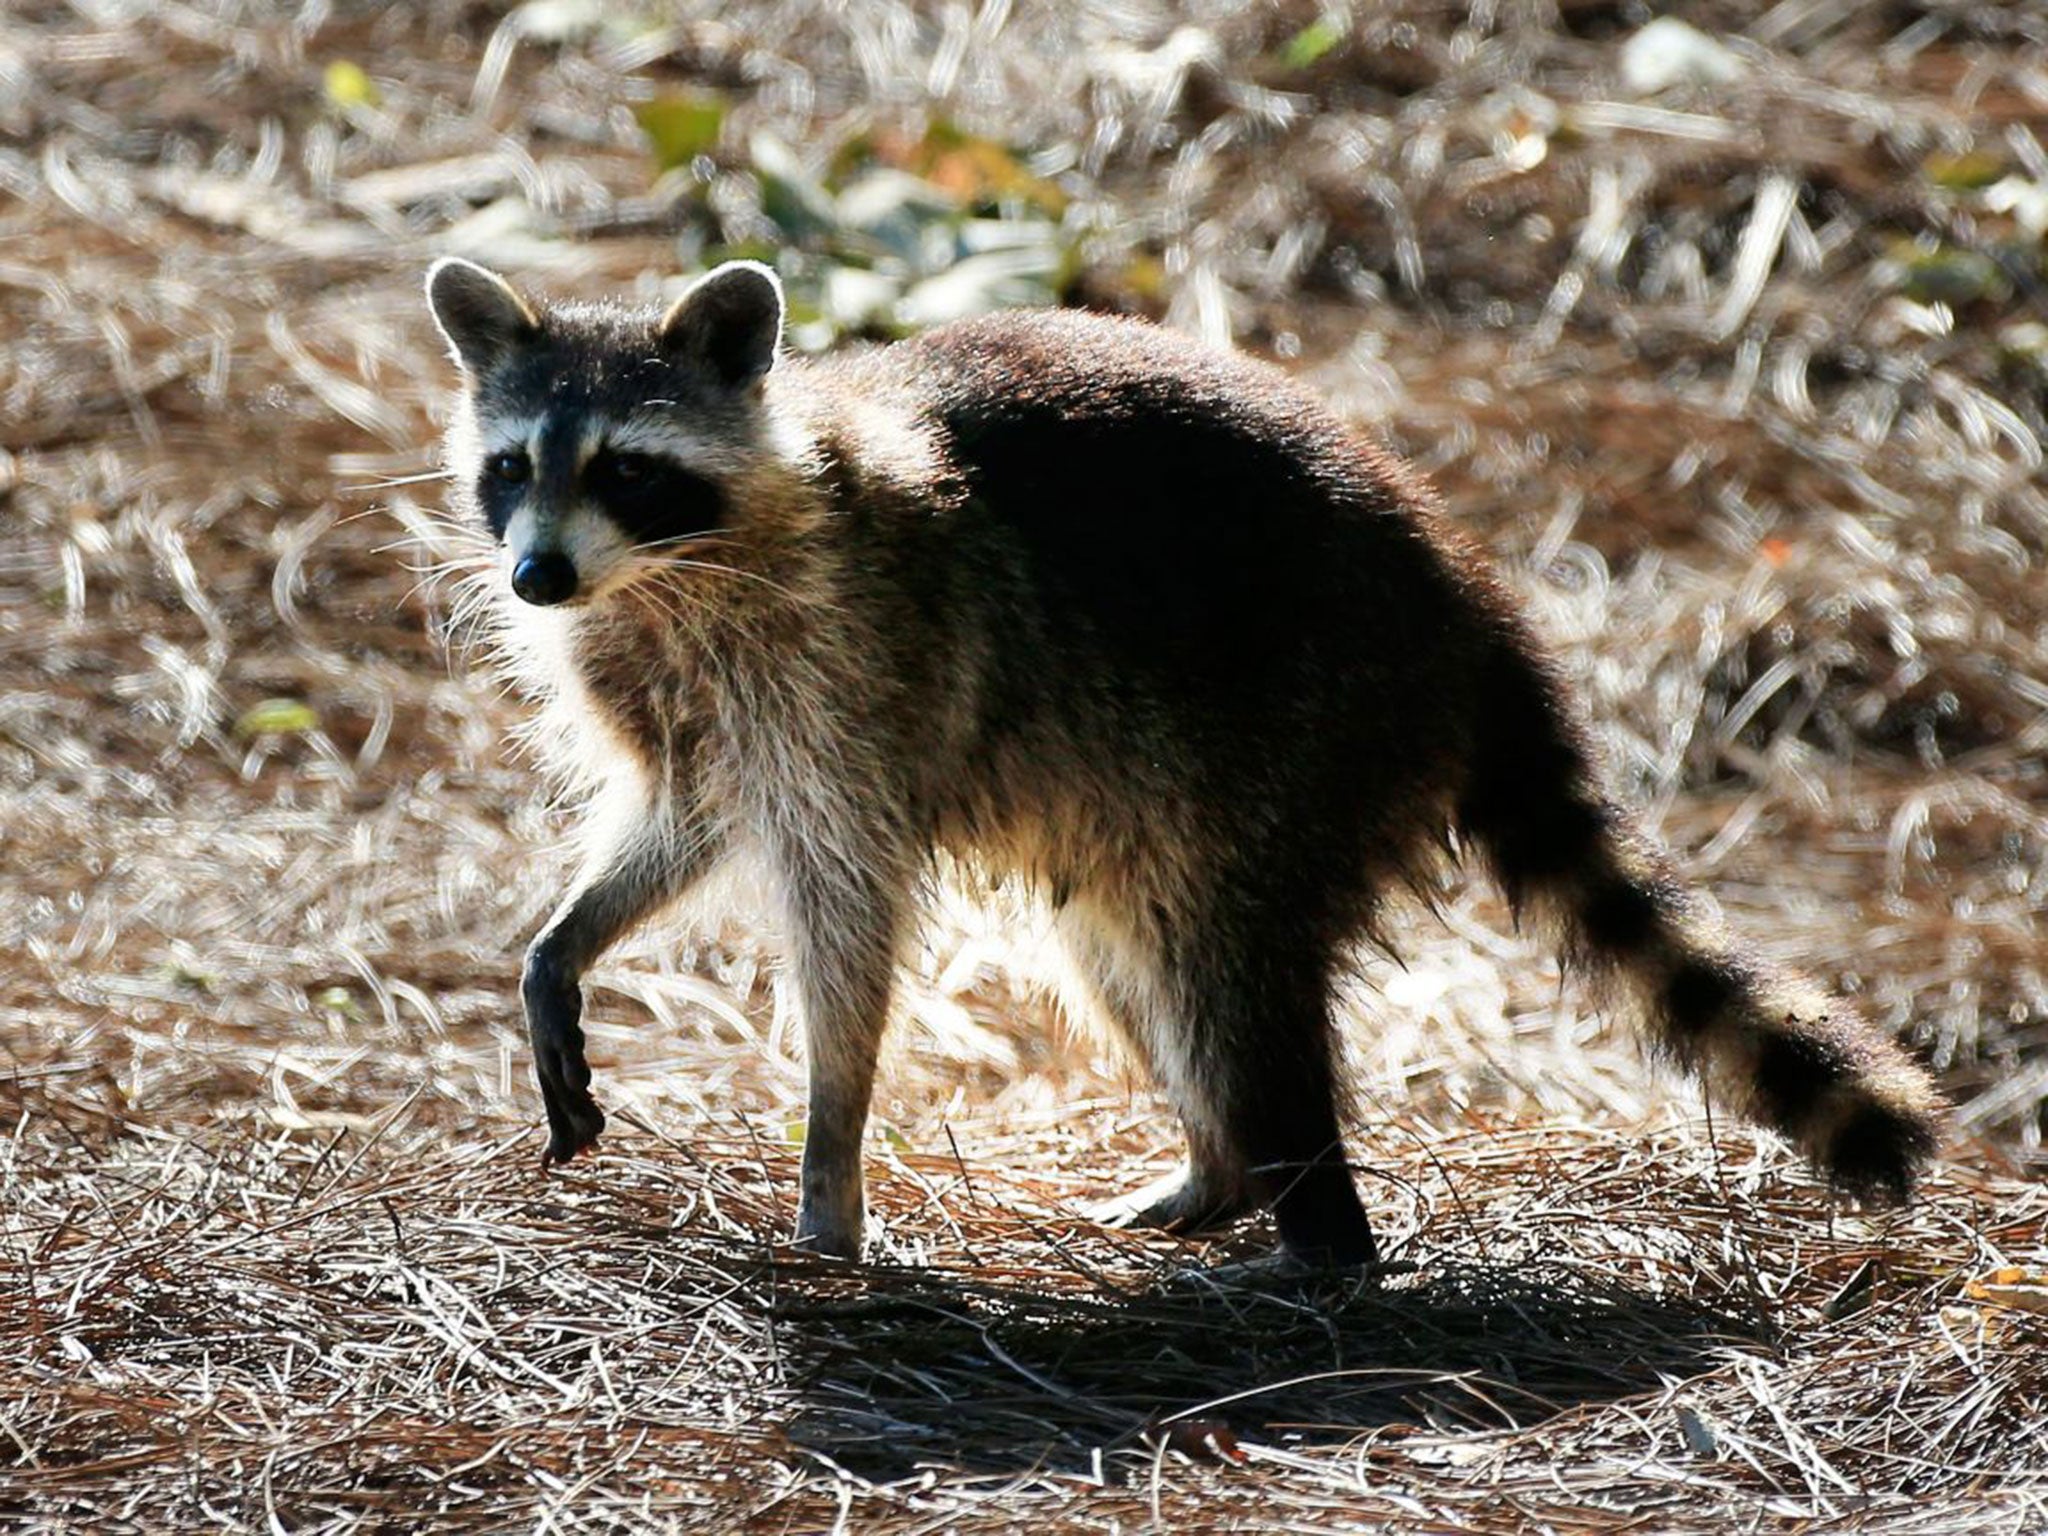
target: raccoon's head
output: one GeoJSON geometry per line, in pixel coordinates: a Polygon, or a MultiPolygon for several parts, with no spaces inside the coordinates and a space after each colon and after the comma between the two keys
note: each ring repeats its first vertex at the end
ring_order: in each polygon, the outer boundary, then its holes
{"type": "Polygon", "coordinates": [[[465,500],[498,541],[511,590],[527,603],[549,606],[589,601],[630,582],[637,572],[715,540],[730,527],[727,487],[766,451],[761,383],[774,363],[784,317],[782,290],[772,270],[754,262],[728,262],[704,276],[666,312],[632,312],[610,306],[533,306],[498,275],[467,261],[447,257],[431,267],[426,284],[431,311],[465,377],[466,409],[450,433],[452,466],[465,500]]]}

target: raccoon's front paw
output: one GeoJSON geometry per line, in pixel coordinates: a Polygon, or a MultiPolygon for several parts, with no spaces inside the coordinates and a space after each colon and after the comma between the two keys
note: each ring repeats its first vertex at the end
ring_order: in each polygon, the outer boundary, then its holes
{"type": "Polygon", "coordinates": [[[1127,1195],[1097,1204],[1088,1214],[1096,1223],[1112,1227],[1160,1230],[1182,1235],[1213,1233],[1252,1213],[1254,1205],[1241,1186],[1185,1167],[1127,1195]]]}
{"type": "Polygon", "coordinates": [[[541,1165],[544,1170],[567,1162],[577,1154],[595,1144],[606,1122],[606,1116],[586,1091],[576,1090],[553,1092],[543,1083],[543,1094],[549,1125],[549,1140],[542,1154],[541,1165]]]}
{"type": "Polygon", "coordinates": [[[591,1079],[580,1022],[582,1003],[578,979],[563,968],[543,942],[529,952],[522,982],[522,995],[537,1076],[547,1116],[550,1137],[540,1160],[544,1169],[567,1161],[596,1142],[606,1119],[587,1090],[591,1079]]]}

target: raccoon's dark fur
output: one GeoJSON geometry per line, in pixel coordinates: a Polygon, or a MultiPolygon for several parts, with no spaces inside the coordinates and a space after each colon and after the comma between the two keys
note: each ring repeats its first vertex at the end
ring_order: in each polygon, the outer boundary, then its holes
{"type": "Polygon", "coordinates": [[[1047,897],[1074,966],[1182,1115],[1191,1154],[1184,1180],[1133,1205],[1135,1218],[1191,1231],[1270,1205],[1288,1252],[1329,1262],[1372,1262],[1375,1244],[1343,1154],[1331,988],[1387,893],[1453,842],[1481,854],[1515,903],[1644,1021],[1655,1045],[1739,1109],[1791,1138],[1845,1191],[1900,1199],[1937,1141],[1938,1095],[1905,1055],[1853,1012],[1735,943],[1604,790],[1569,692],[1510,596],[1418,480],[1278,371],[1136,323],[1052,311],[1001,315],[825,362],[777,358],[783,305],[774,275],[751,263],[719,267],[665,314],[603,307],[535,308],[484,269],[451,260],[429,276],[430,300],[469,385],[449,446],[465,508],[502,540],[503,638],[547,701],[542,734],[591,780],[595,834],[587,869],[529,953],[523,991],[556,1162],[592,1144],[603,1124],[584,1061],[579,976],[609,944],[731,856],[757,858],[780,893],[809,1046],[810,1101],[797,1236],[825,1253],[857,1253],[865,1224],[859,1151],[895,965],[935,852],[1028,877],[1047,897]]]}

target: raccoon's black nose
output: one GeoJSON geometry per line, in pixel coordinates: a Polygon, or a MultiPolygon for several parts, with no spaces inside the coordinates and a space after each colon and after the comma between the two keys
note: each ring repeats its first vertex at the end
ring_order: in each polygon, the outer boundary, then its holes
{"type": "Polygon", "coordinates": [[[542,551],[524,557],[516,565],[510,578],[515,595],[528,603],[541,606],[557,605],[574,596],[579,585],[576,567],[566,555],[555,551],[542,551]]]}

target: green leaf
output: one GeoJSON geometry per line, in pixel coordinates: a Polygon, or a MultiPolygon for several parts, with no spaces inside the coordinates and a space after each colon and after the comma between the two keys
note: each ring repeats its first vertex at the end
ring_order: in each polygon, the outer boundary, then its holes
{"type": "Polygon", "coordinates": [[[1282,47],[1279,54],[1280,63],[1286,68],[1298,70],[1311,66],[1342,42],[1344,34],[1341,25],[1328,18],[1319,18],[1294,34],[1282,47]]]}
{"type": "Polygon", "coordinates": [[[664,94],[634,107],[634,115],[648,141],[657,166],[664,171],[686,167],[699,156],[711,153],[717,146],[727,110],[723,98],[708,91],[664,94]]]}
{"type": "Polygon", "coordinates": [[[1923,170],[1930,180],[1946,190],[1955,191],[1979,190],[1998,181],[2004,173],[2004,163],[1998,155],[1982,150],[1974,150],[1958,154],[1937,154],[1929,156],[1923,163],[1923,170]]]}
{"type": "Polygon", "coordinates": [[[760,187],[761,210],[787,237],[800,241],[811,235],[836,230],[838,220],[833,198],[808,170],[791,146],[769,132],[755,133],[749,145],[751,162],[760,187]]]}
{"type": "Polygon", "coordinates": [[[156,973],[158,977],[184,990],[199,992],[212,992],[214,985],[214,978],[181,962],[169,962],[156,967],[156,973]]]}
{"type": "Polygon", "coordinates": [[[704,248],[701,264],[706,268],[728,261],[748,260],[774,266],[781,249],[775,242],[755,239],[726,243],[713,243],[704,248]]]}
{"type": "Polygon", "coordinates": [[[1922,303],[1964,304],[1982,300],[2003,300],[2010,292],[2010,283],[1993,258],[1976,251],[1941,245],[1932,249],[1915,249],[1903,259],[1899,286],[1908,297],[1922,303]]]}
{"type": "Polygon", "coordinates": [[[327,64],[323,78],[323,87],[326,98],[332,105],[343,108],[356,107],[376,107],[381,98],[374,82],[361,66],[349,60],[337,60],[327,64]]]}
{"type": "Polygon", "coordinates": [[[1163,261],[1157,256],[1145,251],[1139,251],[1130,255],[1123,263],[1118,276],[1123,285],[1142,302],[1148,305],[1163,305],[1166,300],[1168,277],[1163,261]]]}
{"type": "Polygon", "coordinates": [[[302,734],[319,729],[319,718],[313,709],[302,701],[288,698],[274,698],[261,701],[243,712],[233,724],[235,736],[245,739],[267,734],[276,735],[302,734]]]}
{"type": "Polygon", "coordinates": [[[316,1006],[338,1014],[353,1022],[361,1022],[365,1016],[361,1007],[350,990],[344,986],[336,985],[324,988],[313,995],[312,1000],[316,1006]]]}

